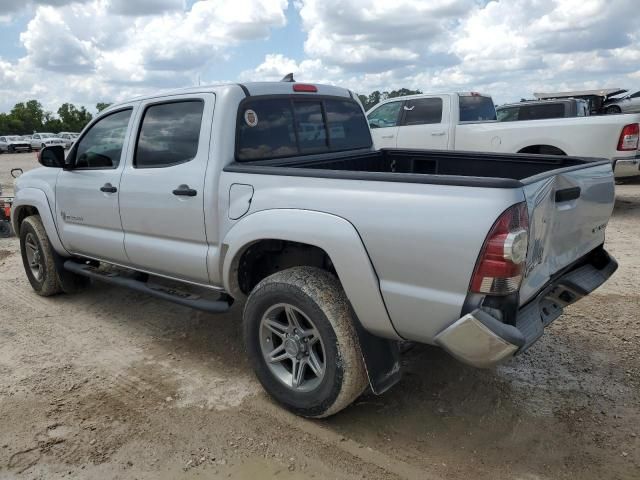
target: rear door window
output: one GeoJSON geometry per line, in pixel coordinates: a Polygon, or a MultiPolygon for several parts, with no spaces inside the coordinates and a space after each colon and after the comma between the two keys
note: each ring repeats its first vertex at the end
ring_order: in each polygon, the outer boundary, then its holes
{"type": "Polygon", "coordinates": [[[176,165],[190,161],[197,155],[204,103],[200,100],[188,100],[148,106],[145,111],[137,141],[134,162],[134,168],[160,168],[176,165]]]}
{"type": "Polygon", "coordinates": [[[439,98],[424,98],[409,100],[406,103],[404,107],[404,118],[403,125],[410,126],[410,125],[433,124],[439,124],[442,120],[442,99],[438,97],[439,98]]]}
{"type": "Polygon", "coordinates": [[[242,161],[276,158],[305,154],[356,149],[370,147],[372,143],[365,116],[358,104],[352,100],[335,98],[299,99],[289,97],[251,98],[243,102],[239,110],[237,128],[236,155],[237,160],[242,161]]]}

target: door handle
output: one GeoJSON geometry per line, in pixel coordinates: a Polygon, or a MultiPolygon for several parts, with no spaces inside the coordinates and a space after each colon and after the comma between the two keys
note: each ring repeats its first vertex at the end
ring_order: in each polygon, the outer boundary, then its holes
{"type": "Polygon", "coordinates": [[[431,136],[444,136],[445,134],[446,133],[442,131],[440,132],[433,132],[432,131],[431,136]]]}
{"type": "Polygon", "coordinates": [[[556,203],[564,202],[576,199],[580,197],[581,193],[581,188],[578,186],[574,187],[571,187],[559,190],[556,191],[555,198],[556,203]]]}
{"type": "Polygon", "coordinates": [[[191,189],[188,185],[184,184],[182,184],[176,189],[174,189],[172,193],[177,196],[188,196],[192,197],[197,195],[197,191],[195,189],[191,189]]]}
{"type": "Polygon", "coordinates": [[[381,136],[381,138],[386,139],[390,139],[394,138],[394,135],[388,135],[386,136],[381,136]]]}
{"type": "Polygon", "coordinates": [[[117,188],[113,186],[109,183],[107,183],[100,188],[100,189],[102,192],[109,193],[115,193],[117,192],[117,188]]]}

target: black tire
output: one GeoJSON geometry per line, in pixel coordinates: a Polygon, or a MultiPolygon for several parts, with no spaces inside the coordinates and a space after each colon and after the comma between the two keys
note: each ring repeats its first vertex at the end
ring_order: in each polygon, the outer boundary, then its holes
{"type": "Polygon", "coordinates": [[[617,106],[613,105],[615,106],[610,106],[606,108],[605,113],[608,114],[620,114],[621,112],[621,108],[618,106],[617,106]]]}
{"type": "Polygon", "coordinates": [[[28,147],[28,151],[30,154],[33,150],[31,146],[28,147]]]}
{"type": "Polygon", "coordinates": [[[8,153],[15,153],[15,149],[14,149],[13,145],[9,145],[7,149],[8,153]]]}
{"type": "Polygon", "coordinates": [[[50,296],[62,292],[62,288],[58,276],[54,258],[54,253],[43,225],[40,216],[34,215],[25,218],[20,225],[20,245],[24,269],[28,279],[33,289],[41,296],[50,296]],[[34,245],[37,249],[38,273],[35,273],[29,262],[27,250],[29,244],[34,245]]]}
{"type": "Polygon", "coordinates": [[[244,339],[249,359],[257,377],[268,394],[285,407],[298,415],[316,418],[326,417],[334,414],[351,404],[367,387],[368,381],[348,300],[337,278],[328,272],[314,267],[294,267],[274,274],[261,281],[250,294],[244,309],[243,319],[244,339]],[[324,350],[324,372],[319,384],[311,390],[299,391],[286,384],[273,373],[264,357],[261,345],[261,322],[264,314],[275,305],[286,304],[294,307],[312,321],[321,339],[324,350]]]}

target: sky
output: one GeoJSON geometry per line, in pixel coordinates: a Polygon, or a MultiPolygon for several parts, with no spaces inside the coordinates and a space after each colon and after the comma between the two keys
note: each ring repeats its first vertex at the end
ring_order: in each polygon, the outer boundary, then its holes
{"type": "Polygon", "coordinates": [[[0,0],[0,111],[8,111],[15,103],[34,98],[54,112],[61,103],[70,102],[94,109],[97,102],[115,102],[143,94],[202,84],[245,81],[278,80],[291,71],[298,81],[336,84],[363,94],[406,87],[427,92],[479,91],[491,94],[497,104],[532,97],[533,92],[615,87],[640,90],[640,26],[636,0],[273,0],[0,0]]]}

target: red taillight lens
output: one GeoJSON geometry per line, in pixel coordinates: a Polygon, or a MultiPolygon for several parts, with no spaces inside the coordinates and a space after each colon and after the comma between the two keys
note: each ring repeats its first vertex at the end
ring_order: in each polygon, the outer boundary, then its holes
{"type": "Polygon", "coordinates": [[[484,243],[477,262],[471,282],[470,288],[471,292],[497,295],[505,295],[515,292],[519,289],[526,260],[529,231],[528,216],[526,203],[522,202],[511,207],[500,216],[491,229],[484,243]]]}
{"type": "Polygon", "coordinates": [[[318,88],[314,85],[306,84],[294,84],[293,87],[293,91],[298,92],[307,92],[316,93],[318,88]]]}
{"type": "Polygon", "coordinates": [[[629,124],[623,127],[619,139],[617,150],[624,151],[637,150],[639,142],[640,134],[640,126],[637,122],[632,124],[629,124]]]}

